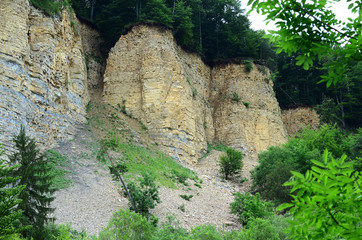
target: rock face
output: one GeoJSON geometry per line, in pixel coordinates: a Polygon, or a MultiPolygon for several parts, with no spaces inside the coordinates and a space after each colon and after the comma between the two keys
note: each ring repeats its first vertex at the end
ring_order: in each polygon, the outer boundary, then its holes
{"type": "Polygon", "coordinates": [[[104,77],[104,100],[112,105],[125,108],[127,112],[141,121],[148,127],[150,135],[159,145],[163,151],[176,159],[190,163],[195,163],[207,149],[207,142],[220,141],[235,148],[243,150],[248,155],[252,156],[272,145],[280,144],[286,142],[286,135],[281,118],[279,107],[274,95],[271,84],[267,78],[268,74],[265,69],[258,69],[254,64],[250,73],[246,71],[244,64],[231,64],[223,65],[212,68],[204,64],[200,57],[195,54],[186,53],[176,44],[170,31],[151,26],[140,25],[134,27],[131,32],[121,38],[110,52],[104,77]]]}
{"type": "Polygon", "coordinates": [[[76,19],[65,10],[60,17],[47,17],[40,11],[30,6],[28,0],[0,0],[0,7],[0,36],[0,91],[1,95],[0,102],[0,128],[2,132],[0,136],[0,143],[4,143],[6,149],[12,151],[11,137],[18,133],[21,124],[25,126],[29,135],[35,138],[43,149],[49,148],[57,141],[68,139],[75,133],[77,123],[84,123],[86,112],[85,107],[89,99],[87,84],[87,73],[81,36],[79,34],[79,24],[76,19]]]}
{"type": "Polygon", "coordinates": [[[289,136],[293,136],[299,131],[306,127],[310,127],[312,129],[316,129],[320,126],[320,121],[319,116],[314,109],[307,107],[301,107],[293,109],[285,110],[284,110],[282,115],[284,124],[286,128],[287,132],[289,136]]]}

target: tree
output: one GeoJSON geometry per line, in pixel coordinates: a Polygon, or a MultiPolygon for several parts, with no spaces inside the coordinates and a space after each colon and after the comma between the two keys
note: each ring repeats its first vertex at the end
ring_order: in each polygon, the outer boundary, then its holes
{"type": "Polygon", "coordinates": [[[132,198],[136,206],[135,210],[132,204],[130,199],[130,210],[134,211],[140,214],[150,220],[153,224],[157,224],[158,219],[150,213],[150,209],[153,209],[157,204],[161,202],[158,193],[158,187],[155,182],[155,178],[149,173],[144,173],[138,184],[137,185],[134,181],[126,185],[132,198]]]}
{"type": "Polygon", "coordinates": [[[335,159],[328,154],[328,149],[323,153],[323,161],[312,160],[313,164],[312,169],[307,171],[305,175],[297,172],[292,172],[293,176],[290,181],[283,185],[293,187],[291,191],[293,199],[291,203],[285,203],[278,207],[279,211],[290,207],[290,213],[293,214],[293,220],[288,230],[291,235],[292,239],[361,239],[362,235],[362,194],[362,177],[361,172],[355,171],[353,167],[353,162],[345,162],[347,155],[343,155],[340,159],[335,159]]]}
{"type": "Polygon", "coordinates": [[[229,176],[231,176],[239,173],[240,172],[243,165],[242,161],[241,161],[243,156],[241,152],[238,151],[231,148],[227,148],[226,150],[226,154],[222,155],[220,158],[220,170],[221,174],[223,174],[225,178],[225,180],[228,180],[229,176]]]}
{"type": "Polygon", "coordinates": [[[141,16],[142,20],[148,21],[149,20],[164,24],[167,26],[171,26],[173,21],[172,18],[171,9],[167,7],[167,6],[164,1],[165,0],[149,0],[146,5],[144,11],[144,12],[141,16]]]}
{"type": "Polygon", "coordinates": [[[0,240],[5,239],[9,239],[16,234],[21,232],[24,229],[16,228],[16,225],[22,215],[22,210],[16,210],[16,206],[22,201],[18,196],[25,187],[26,186],[21,185],[11,188],[10,184],[16,183],[19,179],[19,177],[11,177],[12,173],[15,168],[19,167],[19,165],[11,166],[11,167],[7,165],[5,160],[1,158],[4,152],[1,145],[0,146],[0,240]]]}
{"type": "Polygon", "coordinates": [[[322,76],[322,81],[327,82],[327,86],[337,83],[347,71],[350,64],[354,61],[362,61],[362,25],[360,24],[362,20],[362,4],[358,1],[346,0],[349,4],[348,8],[354,13],[359,15],[355,19],[349,18],[347,22],[343,22],[337,19],[334,13],[328,7],[329,3],[337,2],[337,0],[326,1],[314,0],[310,1],[298,0],[249,0],[248,4],[252,6],[252,9],[266,16],[266,22],[274,21],[279,30],[275,31],[270,31],[271,35],[269,35],[270,40],[275,43],[279,53],[284,50],[289,55],[299,51],[296,64],[301,65],[307,70],[312,66],[314,61],[318,58],[319,60],[333,49],[335,60],[325,65],[328,72],[328,76],[322,76]]]}
{"type": "Polygon", "coordinates": [[[23,226],[31,225],[33,227],[22,232],[23,236],[28,238],[33,237],[36,239],[41,239],[42,231],[45,224],[49,221],[53,220],[52,218],[48,218],[47,214],[52,213],[55,209],[48,206],[55,199],[51,196],[54,191],[50,189],[53,176],[49,175],[51,167],[46,161],[37,148],[34,139],[27,137],[23,126],[22,125],[19,134],[13,138],[17,152],[9,157],[11,164],[21,164],[13,170],[13,176],[20,179],[12,186],[17,187],[25,185],[25,189],[19,194],[19,197],[22,201],[17,205],[16,209],[19,211],[24,211],[20,221],[23,226]]]}
{"type": "Polygon", "coordinates": [[[191,19],[192,14],[192,10],[189,6],[185,6],[184,2],[180,0],[175,3],[174,11],[173,16],[174,21],[173,25],[174,29],[174,34],[176,39],[181,46],[183,46],[191,44],[192,40],[193,34],[192,30],[194,26],[191,19]]]}

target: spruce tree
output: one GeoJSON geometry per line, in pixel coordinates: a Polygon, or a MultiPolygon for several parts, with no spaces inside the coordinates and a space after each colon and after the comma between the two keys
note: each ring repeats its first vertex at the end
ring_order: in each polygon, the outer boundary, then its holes
{"type": "Polygon", "coordinates": [[[22,232],[23,236],[27,238],[33,237],[35,239],[42,239],[42,230],[44,229],[44,225],[49,221],[55,220],[47,217],[48,214],[53,212],[55,209],[50,207],[50,203],[55,199],[51,196],[55,190],[50,189],[53,176],[49,175],[51,167],[46,161],[43,155],[39,153],[34,140],[26,136],[25,130],[23,126],[21,126],[20,133],[13,139],[17,151],[14,155],[10,156],[10,162],[13,164],[20,164],[20,166],[15,169],[13,173],[14,177],[20,177],[20,179],[15,185],[17,186],[22,185],[26,185],[25,189],[20,193],[19,198],[23,200],[17,205],[17,209],[23,211],[23,216],[19,219],[23,226],[30,225],[33,227],[22,232]]]}
{"type": "Polygon", "coordinates": [[[0,144],[0,239],[9,239],[21,231],[22,229],[16,227],[16,225],[22,215],[22,210],[16,210],[15,207],[22,201],[18,197],[21,192],[25,186],[21,185],[11,188],[10,185],[16,182],[19,178],[12,177],[12,171],[19,166],[13,166],[11,167],[7,165],[5,160],[1,158],[4,153],[0,144]]]}

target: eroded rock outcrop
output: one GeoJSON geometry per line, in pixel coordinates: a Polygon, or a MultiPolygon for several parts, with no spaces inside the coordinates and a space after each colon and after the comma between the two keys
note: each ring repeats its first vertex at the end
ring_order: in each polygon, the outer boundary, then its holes
{"type": "Polygon", "coordinates": [[[175,42],[171,32],[154,26],[139,25],[134,27],[127,35],[121,37],[109,54],[104,80],[104,100],[112,105],[125,108],[127,112],[146,124],[152,137],[166,153],[177,159],[191,163],[195,163],[200,156],[206,151],[207,142],[221,141],[235,148],[244,150],[247,155],[254,156],[258,152],[272,145],[277,145],[286,142],[286,135],[281,118],[279,108],[266,73],[258,70],[255,66],[250,73],[246,71],[243,64],[233,64],[221,65],[213,68],[204,64],[198,55],[184,52],[175,42]],[[239,101],[232,100],[234,93],[239,97],[239,101]]]}
{"type": "Polygon", "coordinates": [[[0,120],[0,128],[2,132],[0,136],[0,142],[4,144],[6,149],[11,151],[12,147],[11,138],[18,133],[21,124],[25,126],[29,135],[35,138],[39,145],[43,149],[49,148],[57,141],[71,138],[75,132],[77,123],[84,123],[86,114],[85,107],[89,99],[87,84],[87,75],[82,40],[79,34],[79,24],[76,19],[65,10],[62,13],[62,17],[46,17],[43,12],[29,5],[29,0],[0,0],[0,61],[0,120]]]}
{"type": "Polygon", "coordinates": [[[284,110],[282,115],[284,124],[286,129],[289,136],[293,136],[299,131],[306,127],[310,127],[312,129],[316,129],[320,126],[320,121],[319,116],[315,110],[309,107],[297,107],[299,108],[284,110]]]}

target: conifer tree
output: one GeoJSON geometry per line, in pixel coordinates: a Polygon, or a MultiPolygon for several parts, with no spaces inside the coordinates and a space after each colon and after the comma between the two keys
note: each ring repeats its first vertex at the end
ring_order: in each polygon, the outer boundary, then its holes
{"type": "Polygon", "coordinates": [[[42,230],[47,221],[51,221],[55,219],[48,218],[48,214],[53,212],[55,209],[50,207],[50,203],[55,199],[50,195],[56,190],[51,190],[50,188],[53,177],[49,173],[51,167],[45,160],[43,155],[39,153],[34,140],[26,136],[25,130],[23,126],[21,126],[20,133],[13,139],[17,151],[14,155],[10,156],[10,162],[13,164],[20,164],[20,166],[15,169],[13,173],[14,177],[20,177],[20,179],[14,186],[26,185],[25,189],[20,193],[19,198],[23,200],[17,205],[17,209],[23,211],[23,216],[19,219],[23,226],[30,225],[33,227],[22,232],[23,236],[27,238],[32,237],[35,239],[42,239],[42,230]]]}
{"type": "MultiPolygon", "coordinates": [[[[0,235],[0,240],[4,239],[8,239],[12,237],[21,231],[21,229],[15,227],[16,223],[22,215],[22,210],[16,210],[15,207],[22,201],[18,197],[21,192],[25,186],[19,185],[15,187],[11,188],[9,184],[15,183],[19,179],[11,176],[13,170],[20,166],[13,166],[11,167],[6,164],[6,161],[0,158],[0,235]]],[[[4,152],[0,144],[0,157],[2,156],[4,152]]]]}

